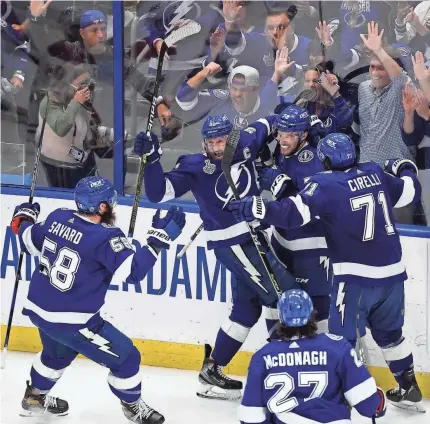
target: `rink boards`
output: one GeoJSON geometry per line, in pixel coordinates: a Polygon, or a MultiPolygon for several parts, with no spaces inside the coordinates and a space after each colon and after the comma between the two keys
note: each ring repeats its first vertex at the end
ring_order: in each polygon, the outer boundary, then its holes
{"type": "MultiPolygon", "coordinates": [[[[163,252],[151,273],[139,284],[110,285],[102,315],[132,338],[141,352],[143,364],[184,369],[200,369],[204,343],[213,343],[220,325],[228,317],[230,304],[230,274],[215,258],[212,252],[205,249],[205,240],[203,232],[180,260],[175,256],[201,222],[194,205],[190,204],[187,209],[187,224],[176,245],[167,252],[163,252]]],[[[430,232],[417,231],[416,236],[401,236],[405,263],[409,277],[406,283],[406,319],[404,335],[411,342],[417,371],[426,397],[430,397],[430,232]]],[[[2,225],[0,230],[1,256],[1,330],[4,337],[20,249],[17,239],[8,225],[15,206],[29,198],[10,194],[1,194],[2,225]]],[[[10,345],[10,349],[34,352],[40,350],[40,341],[37,331],[28,319],[20,314],[25,299],[31,274],[37,265],[37,258],[25,257],[15,312],[10,345]]],[[[261,320],[253,330],[239,353],[227,369],[230,374],[245,375],[251,354],[265,343],[267,335],[261,320]]],[[[393,385],[393,381],[380,352],[369,335],[365,337],[372,372],[381,386],[386,387],[393,385]]],[[[136,243],[143,243],[155,210],[150,207],[140,207],[138,215],[135,234],[136,243]]],[[[51,211],[60,207],[75,208],[70,196],[65,195],[66,199],[50,198],[37,198],[41,206],[41,221],[51,211]]],[[[118,226],[127,234],[131,211],[131,206],[119,204],[116,210],[118,226]]]]}

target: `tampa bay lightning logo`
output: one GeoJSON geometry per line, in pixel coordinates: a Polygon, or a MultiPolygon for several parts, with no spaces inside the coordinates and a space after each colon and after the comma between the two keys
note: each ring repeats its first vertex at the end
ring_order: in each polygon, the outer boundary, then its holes
{"type": "Polygon", "coordinates": [[[309,150],[303,150],[298,156],[298,158],[299,162],[304,163],[308,162],[312,160],[314,156],[313,152],[309,150]]]}
{"type": "MultiPolygon", "coordinates": [[[[246,160],[237,163],[232,165],[231,172],[231,176],[241,198],[247,195],[251,188],[251,172],[245,164],[246,160]]],[[[218,178],[215,185],[215,193],[218,199],[223,202],[223,209],[233,198],[233,193],[226,180],[223,173],[218,178]]]]}

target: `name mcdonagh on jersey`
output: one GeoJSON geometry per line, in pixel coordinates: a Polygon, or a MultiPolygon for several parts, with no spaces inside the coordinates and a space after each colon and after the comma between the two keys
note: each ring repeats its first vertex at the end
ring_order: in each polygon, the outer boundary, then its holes
{"type": "MultiPolygon", "coordinates": [[[[184,247],[179,244],[168,253],[164,249],[160,253],[159,258],[154,267],[143,281],[131,283],[124,282],[118,285],[110,285],[108,290],[116,292],[128,292],[145,295],[166,296],[191,300],[204,300],[225,303],[230,297],[228,280],[229,276],[225,267],[217,260],[210,260],[207,250],[201,246],[194,246],[181,258],[176,258],[176,254],[184,247]]],[[[20,249],[16,236],[8,225],[5,230],[1,255],[0,272],[0,278],[13,281],[18,266],[20,249]]],[[[76,244],[81,240],[82,234],[65,225],[53,223],[49,231],[71,241],[76,244]]],[[[33,272],[39,269],[39,260],[37,256],[32,257],[26,254],[24,260],[24,266],[21,273],[22,279],[29,281],[33,272]]],[[[140,243],[136,240],[132,240],[135,246],[140,248],[140,243]]]]}
{"type": "Polygon", "coordinates": [[[263,358],[265,362],[266,369],[270,369],[275,367],[290,366],[302,366],[311,365],[315,366],[322,365],[327,365],[327,351],[298,351],[296,352],[278,353],[276,356],[266,355],[263,358]]]}

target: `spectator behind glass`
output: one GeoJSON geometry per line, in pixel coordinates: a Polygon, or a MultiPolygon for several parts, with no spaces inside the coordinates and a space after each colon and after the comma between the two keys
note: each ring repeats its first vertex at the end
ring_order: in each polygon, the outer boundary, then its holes
{"type": "Polygon", "coordinates": [[[46,124],[42,141],[41,162],[45,170],[48,182],[50,186],[66,188],[74,188],[77,182],[83,177],[96,175],[96,164],[92,148],[99,147],[105,147],[110,144],[97,136],[97,127],[93,130],[92,114],[90,102],[94,88],[93,83],[90,79],[88,72],[82,72],[82,67],[76,67],[69,65],[61,67],[56,67],[52,73],[51,83],[47,95],[43,99],[40,105],[39,118],[39,125],[36,136],[38,141],[43,121],[46,115],[46,124]],[[98,144],[94,144],[93,139],[97,139],[98,144]]]}
{"type": "Polygon", "coordinates": [[[28,62],[29,45],[21,33],[13,28],[11,24],[1,18],[1,114],[3,130],[2,133],[3,137],[2,142],[19,143],[18,121],[17,110],[15,95],[23,88],[25,79],[28,62]]]}
{"type": "Polygon", "coordinates": [[[295,6],[291,6],[287,9],[271,9],[268,13],[265,24],[265,35],[255,31],[245,33],[236,22],[241,15],[243,6],[238,1],[224,2],[225,27],[226,31],[225,40],[225,53],[220,55],[225,63],[228,59],[225,55],[237,59],[237,65],[248,65],[258,70],[262,86],[272,78],[277,51],[287,46],[289,59],[295,62],[295,66],[289,69],[290,76],[284,79],[280,86],[280,93],[285,93],[293,87],[298,85],[297,73],[300,73],[301,66],[306,65],[308,61],[308,48],[311,40],[307,37],[297,36],[294,30],[294,18],[298,10],[295,6]]]}
{"type": "Polygon", "coordinates": [[[277,52],[274,72],[271,81],[267,82],[260,93],[260,81],[258,71],[254,68],[244,65],[236,67],[231,71],[228,81],[229,90],[212,89],[202,92],[199,88],[203,81],[209,77],[221,71],[221,66],[212,61],[204,69],[181,85],[177,92],[176,101],[184,112],[184,116],[188,119],[199,119],[209,112],[213,115],[226,115],[233,124],[236,129],[244,129],[251,123],[273,112],[277,102],[277,86],[282,77],[295,62],[288,62],[288,51],[285,46],[281,51],[277,52]]]}
{"type": "MultiPolygon", "coordinates": [[[[414,67],[415,75],[422,89],[417,91],[412,84],[407,84],[403,91],[403,105],[405,112],[402,131],[403,140],[408,145],[418,147],[416,161],[418,169],[418,175],[422,188],[422,198],[423,214],[426,219],[428,225],[430,226],[430,124],[429,93],[430,83],[430,72],[424,65],[424,57],[421,52],[417,52],[414,59],[414,67]]],[[[417,224],[425,225],[425,220],[420,218],[418,210],[418,215],[414,218],[417,224]]]]}
{"type": "MultiPolygon", "coordinates": [[[[298,105],[306,109],[311,116],[312,130],[312,134],[322,137],[335,132],[347,132],[353,121],[353,109],[339,92],[340,89],[336,75],[330,73],[324,65],[325,64],[321,64],[314,68],[309,68],[304,72],[302,90],[311,89],[316,90],[317,94],[315,101],[310,102],[302,100],[298,102],[298,105]]],[[[279,113],[293,100],[289,97],[284,97],[281,104],[277,107],[276,112],[279,113]]]]}
{"type": "MultiPolygon", "coordinates": [[[[365,45],[373,54],[369,67],[370,81],[365,81],[360,84],[358,92],[359,112],[359,130],[353,129],[361,135],[359,143],[360,157],[360,162],[374,161],[383,167],[386,160],[394,158],[403,158],[415,161],[415,148],[406,146],[402,137],[402,128],[404,113],[402,102],[402,90],[408,79],[398,64],[382,47],[383,30],[379,33],[378,24],[373,22],[368,25],[368,36],[362,35],[362,39],[365,45]]],[[[394,210],[396,221],[402,223],[413,223],[414,206],[408,206],[394,210]]]]}

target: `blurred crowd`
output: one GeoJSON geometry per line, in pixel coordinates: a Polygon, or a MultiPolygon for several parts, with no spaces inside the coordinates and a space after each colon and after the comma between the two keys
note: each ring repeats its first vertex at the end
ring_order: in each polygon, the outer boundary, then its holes
{"type": "MultiPolygon", "coordinates": [[[[198,33],[179,41],[168,49],[162,64],[162,78],[156,110],[157,121],[164,141],[175,139],[179,133],[187,131],[180,144],[198,152],[200,143],[198,130],[207,114],[226,114],[236,128],[243,129],[257,119],[280,111],[294,100],[310,112],[315,133],[322,137],[332,132],[344,132],[353,138],[361,161],[374,161],[381,165],[389,158],[408,158],[417,164],[423,189],[422,204],[399,209],[396,218],[401,223],[425,225],[430,222],[430,70],[425,66],[430,54],[430,1],[395,1],[353,0],[345,1],[123,1],[124,25],[124,77],[126,93],[126,126],[129,131],[122,138],[127,161],[134,134],[145,127],[163,40],[171,31],[179,30],[194,21],[201,25],[198,33]]],[[[79,178],[97,173],[98,158],[112,159],[114,139],[113,130],[113,23],[112,1],[2,1],[2,53],[1,89],[2,125],[2,142],[22,144],[31,152],[31,145],[37,148],[44,123],[41,158],[47,185],[73,189],[79,178]]]]}

